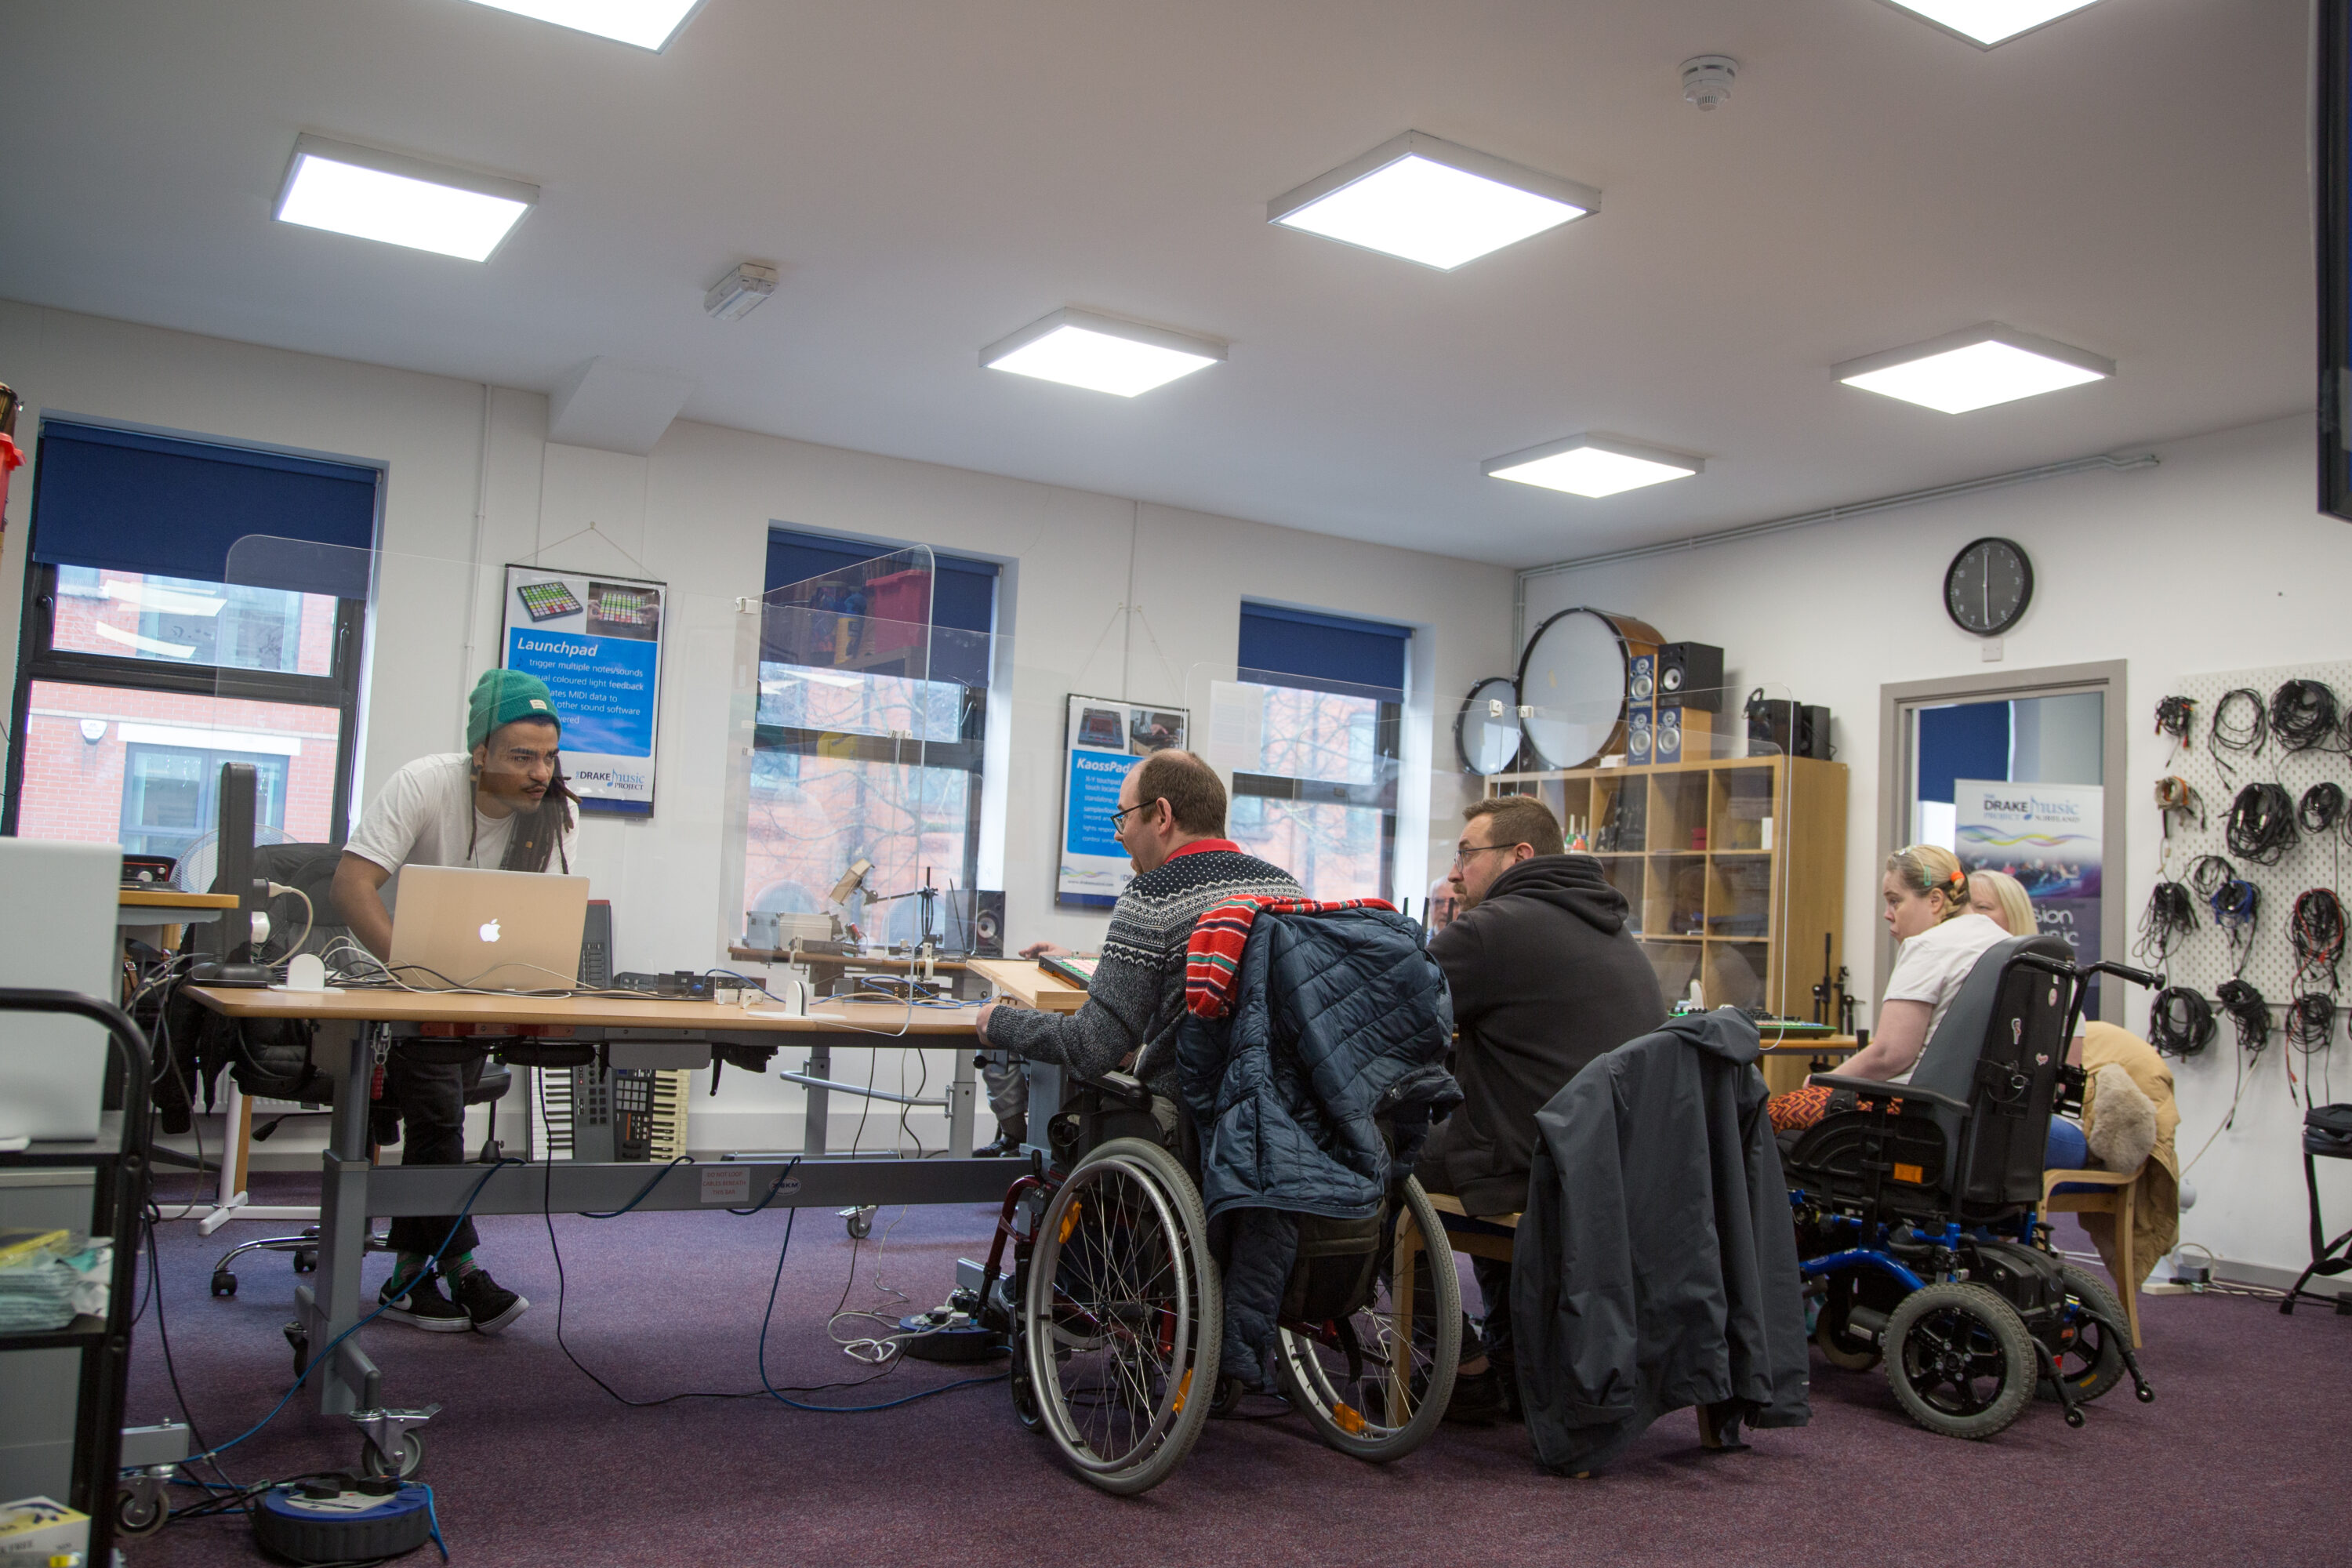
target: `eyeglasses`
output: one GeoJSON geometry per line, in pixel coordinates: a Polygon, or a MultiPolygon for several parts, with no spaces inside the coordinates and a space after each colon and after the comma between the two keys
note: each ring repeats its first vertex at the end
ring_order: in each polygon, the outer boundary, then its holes
{"type": "Polygon", "coordinates": [[[1156,797],[1153,801],[1140,802],[1135,805],[1117,810],[1110,814],[1108,819],[1114,837],[1123,832],[1125,819],[1134,814],[1160,803],[1156,797]]]}
{"type": "Polygon", "coordinates": [[[1453,860],[1453,865],[1457,868],[1463,865],[1472,857],[1480,853],[1515,848],[1516,845],[1496,844],[1464,847],[1457,845],[1457,851],[1453,860]]]}

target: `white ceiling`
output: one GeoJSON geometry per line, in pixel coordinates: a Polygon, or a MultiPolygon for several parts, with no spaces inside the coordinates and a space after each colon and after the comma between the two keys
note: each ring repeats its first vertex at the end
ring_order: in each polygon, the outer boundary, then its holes
{"type": "Polygon", "coordinates": [[[0,297],[542,391],[592,357],[694,381],[685,417],[1491,561],[1528,564],[2252,421],[2309,405],[2312,374],[2305,0],[2114,0],[1986,53],[1874,0],[1190,1],[1117,7],[1072,0],[710,0],[664,57],[456,0],[10,0],[0,33],[0,297]],[[1601,187],[1598,215],[1444,274],[1266,225],[1265,202],[1411,128],[1601,187]],[[542,203],[487,266],[272,223],[269,211],[296,135],[305,130],[508,174],[542,186],[542,203]],[[2114,381],[1955,418],[1836,385],[1828,366],[1995,318],[2116,360],[2114,381]],[[1061,305],[1087,306],[1231,340],[1231,362],[1129,402],[980,369],[979,349],[1061,305]],[[1482,479],[1480,460],[1588,428],[1706,456],[1701,477],[1593,502],[1482,479]],[[782,265],[777,295],[740,324],[705,319],[702,290],[747,258],[782,265]],[[1733,100],[1708,115],[1681,100],[1678,63],[1704,52],[1742,62],[1733,100]]]}

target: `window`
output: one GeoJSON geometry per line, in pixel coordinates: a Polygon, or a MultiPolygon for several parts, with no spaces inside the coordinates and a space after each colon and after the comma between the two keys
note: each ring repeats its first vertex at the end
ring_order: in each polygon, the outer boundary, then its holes
{"type": "Polygon", "coordinates": [[[1292,872],[1312,898],[1392,898],[1397,786],[1409,629],[1317,613],[1244,603],[1236,674],[1258,721],[1259,766],[1234,773],[1228,832],[1241,847],[1292,872]]]}
{"type": "Polygon", "coordinates": [[[121,843],[129,852],[179,855],[213,829],[222,763],[251,763],[260,782],[256,820],[267,835],[300,842],[339,842],[345,833],[358,667],[381,475],[376,468],[49,419],[41,427],[2,831],[29,837],[121,843]]]}
{"type": "Polygon", "coordinates": [[[978,870],[982,767],[998,572],[994,563],[937,555],[925,572],[919,554],[877,556],[875,546],[777,528],[771,534],[747,840],[746,907],[754,912],[824,913],[830,889],[857,859],[868,859],[866,935],[899,942],[925,934],[953,935],[948,896],[973,889],[978,870]],[[939,898],[901,897],[929,885],[939,898]]]}

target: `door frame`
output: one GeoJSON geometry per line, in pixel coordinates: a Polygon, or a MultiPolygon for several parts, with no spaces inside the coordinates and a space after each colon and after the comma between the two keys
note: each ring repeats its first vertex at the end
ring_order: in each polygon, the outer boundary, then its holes
{"type": "MultiPolygon", "coordinates": [[[[2127,858],[2126,794],[2127,731],[2127,661],[2118,659],[1882,685],[1879,721],[1879,777],[1881,781],[1877,863],[1881,865],[1904,843],[1913,787],[1911,745],[1913,710],[1926,707],[2095,692],[2103,695],[2103,840],[2100,960],[2121,963],[2126,952],[2126,907],[2123,884],[2127,858]]],[[[2126,986],[2103,984],[2099,1011],[2105,1021],[2123,1024],[2126,986]]],[[[1877,977],[1891,973],[1895,944],[1881,921],[1874,920],[1877,977]]]]}

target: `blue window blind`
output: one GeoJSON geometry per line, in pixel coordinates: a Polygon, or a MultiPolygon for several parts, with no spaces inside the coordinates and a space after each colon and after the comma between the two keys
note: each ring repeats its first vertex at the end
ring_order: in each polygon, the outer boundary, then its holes
{"type": "Polygon", "coordinates": [[[237,552],[237,579],[250,585],[364,599],[368,589],[368,554],[373,547],[379,472],[375,468],[52,420],[41,426],[32,556],[37,562],[218,583],[228,580],[230,551],[247,536],[274,536],[299,543],[237,552]]]}
{"type": "MultiPolygon", "coordinates": [[[[963,635],[933,639],[929,673],[934,678],[984,688],[989,682],[987,639],[995,631],[995,605],[999,566],[993,563],[934,552],[931,591],[933,628],[963,635]]],[[[856,566],[890,552],[850,541],[775,527],[771,530],[766,567],[766,591],[772,593],[792,584],[856,566]]]]}
{"type": "Polygon", "coordinates": [[[1279,684],[1364,696],[1363,688],[1375,688],[1402,694],[1411,629],[1375,622],[1245,602],[1242,606],[1237,664],[1243,671],[1280,677],[1279,684]]]}
{"type": "Polygon", "coordinates": [[[1916,769],[1918,800],[1951,804],[1955,801],[1956,779],[2006,780],[2011,773],[2011,707],[2006,700],[1920,710],[1918,716],[1918,744],[1916,769]]]}

